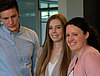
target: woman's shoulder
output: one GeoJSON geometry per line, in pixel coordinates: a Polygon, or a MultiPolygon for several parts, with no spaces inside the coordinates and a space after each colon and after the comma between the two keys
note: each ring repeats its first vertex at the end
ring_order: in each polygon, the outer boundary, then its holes
{"type": "Polygon", "coordinates": [[[83,64],[84,62],[84,66],[85,64],[88,68],[89,66],[92,67],[90,66],[95,67],[100,67],[100,53],[97,51],[99,50],[97,50],[91,46],[89,46],[87,50],[85,51],[87,52],[84,52],[81,58],[82,62],[83,64]]]}
{"type": "Polygon", "coordinates": [[[91,46],[88,46],[88,47],[84,53],[83,52],[83,57],[86,57],[84,58],[88,57],[92,58],[91,57],[99,56],[100,58],[100,54],[98,50],[91,46]]]}
{"type": "Polygon", "coordinates": [[[85,51],[81,58],[81,64],[84,69],[89,76],[99,76],[100,72],[100,53],[98,52],[99,51],[94,48],[90,46],[86,51],[86,53],[85,51]]]}
{"type": "Polygon", "coordinates": [[[40,47],[38,50],[37,55],[39,57],[41,55],[43,48],[44,47],[40,47]]]}

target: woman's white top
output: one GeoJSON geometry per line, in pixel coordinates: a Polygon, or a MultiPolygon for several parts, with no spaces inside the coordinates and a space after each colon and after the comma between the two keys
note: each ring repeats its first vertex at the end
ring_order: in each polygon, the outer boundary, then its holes
{"type": "Polygon", "coordinates": [[[70,74],[69,75],[69,76],[73,76],[74,70],[72,70],[70,74]]]}
{"type": "Polygon", "coordinates": [[[51,76],[53,70],[57,62],[57,61],[53,64],[49,62],[48,65],[48,72],[49,76],[51,76]]]}

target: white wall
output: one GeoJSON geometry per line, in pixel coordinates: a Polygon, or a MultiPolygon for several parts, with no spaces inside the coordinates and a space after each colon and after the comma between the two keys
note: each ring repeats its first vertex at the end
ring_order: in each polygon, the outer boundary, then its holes
{"type": "Polygon", "coordinates": [[[67,20],[69,20],[74,17],[78,16],[83,17],[83,0],[58,0],[58,9],[59,13],[60,13],[66,16],[67,20]]]}

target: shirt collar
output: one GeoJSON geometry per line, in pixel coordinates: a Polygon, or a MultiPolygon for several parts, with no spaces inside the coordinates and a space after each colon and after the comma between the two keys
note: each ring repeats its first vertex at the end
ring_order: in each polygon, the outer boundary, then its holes
{"type": "MultiPolygon", "coordinates": [[[[3,25],[3,30],[6,32],[11,35],[11,34],[15,34],[13,33],[4,26],[6,25],[3,25]]],[[[21,29],[19,28],[18,32],[14,33],[16,34],[19,33],[21,29]]]]}

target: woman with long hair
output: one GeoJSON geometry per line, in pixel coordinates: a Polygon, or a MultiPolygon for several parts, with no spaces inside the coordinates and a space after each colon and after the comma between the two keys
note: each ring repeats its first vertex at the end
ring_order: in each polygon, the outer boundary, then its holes
{"type": "Polygon", "coordinates": [[[66,76],[67,74],[68,67],[71,60],[71,51],[69,51],[69,49],[65,42],[66,41],[64,33],[64,27],[67,22],[66,17],[64,15],[60,14],[56,14],[54,15],[53,15],[48,19],[46,27],[46,33],[45,40],[43,45],[39,51],[39,57],[37,59],[35,70],[35,76],[66,76]]]}

